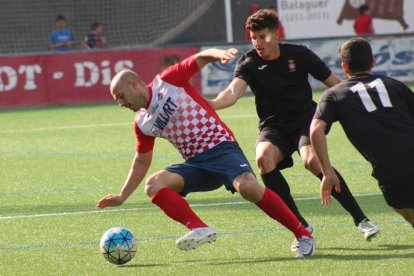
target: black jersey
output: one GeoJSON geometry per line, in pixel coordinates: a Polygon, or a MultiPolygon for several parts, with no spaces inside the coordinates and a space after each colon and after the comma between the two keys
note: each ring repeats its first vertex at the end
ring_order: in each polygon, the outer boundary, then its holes
{"type": "Polygon", "coordinates": [[[314,118],[324,120],[327,124],[327,133],[334,121],[339,121],[351,142],[356,148],[374,167],[374,177],[376,168],[385,168],[414,169],[414,93],[404,84],[392,78],[367,74],[359,74],[327,90],[322,96],[318,105],[314,118]]]}
{"type": "Polygon", "coordinates": [[[256,107],[257,113],[260,119],[260,127],[271,124],[282,124],[297,120],[301,116],[305,116],[312,118],[316,104],[312,100],[312,90],[308,80],[308,74],[321,81],[325,80],[330,76],[331,72],[318,56],[305,46],[288,44],[279,44],[280,50],[280,55],[277,59],[268,61],[262,59],[258,54],[255,49],[250,50],[242,56],[238,62],[235,70],[234,77],[243,79],[250,87],[255,96],[256,107]]]}

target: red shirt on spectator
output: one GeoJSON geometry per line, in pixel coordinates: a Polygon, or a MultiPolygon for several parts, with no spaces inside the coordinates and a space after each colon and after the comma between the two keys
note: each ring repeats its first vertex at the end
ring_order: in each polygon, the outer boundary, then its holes
{"type": "Polygon", "coordinates": [[[366,35],[373,34],[372,21],[372,19],[369,15],[365,14],[361,14],[355,18],[354,27],[355,33],[358,35],[366,35]]]}
{"type": "Polygon", "coordinates": [[[279,41],[280,40],[284,40],[285,38],[285,33],[284,28],[281,21],[279,19],[278,24],[279,41]]]}

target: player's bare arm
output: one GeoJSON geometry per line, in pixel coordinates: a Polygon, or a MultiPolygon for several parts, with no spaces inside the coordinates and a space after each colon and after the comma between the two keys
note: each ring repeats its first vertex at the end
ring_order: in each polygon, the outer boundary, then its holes
{"type": "Polygon", "coordinates": [[[202,51],[195,55],[196,60],[197,64],[201,70],[206,64],[216,61],[220,61],[223,64],[227,64],[230,60],[235,58],[238,51],[238,50],[234,48],[230,48],[226,50],[211,48],[213,49],[209,49],[202,51]]]}
{"type": "Polygon", "coordinates": [[[210,105],[213,109],[218,110],[226,108],[235,104],[242,95],[246,92],[247,88],[247,83],[242,79],[238,78],[234,78],[227,88],[218,94],[215,99],[209,100],[208,101],[210,105]]]}
{"type": "Polygon", "coordinates": [[[321,182],[321,187],[320,192],[321,200],[322,204],[329,204],[331,201],[331,191],[334,186],[337,192],[340,192],[340,182],[333,168],[332,168],[328,153],[326,136],[325,133],[326,127],[326,123],[322,120],[314,119],[311,124],[310,134],[310,138],[312,146],[321,163],[322,171],[324,176],[321,182]]]}
{"type": "Polygon", "coordinates": [[[341,82],[341,79],[333,73],[331,73],[331,75],[325,80],[323,82],[327,87],[331,87],[336,85],[337,84],[341,82]]]}
{"type": "Polygon", "coordinates": [[[97,207],[102,209],[106,207],[122,205],[127,199],[135,190],[139,185],[144,178],[150,166],[152,159],[153,151],[145,153],[136,153],[132,162],[131,168],[125,183],[121,190],[120,194],[112,194],[108,195],[103,198],[97,203],[97,207]]]}

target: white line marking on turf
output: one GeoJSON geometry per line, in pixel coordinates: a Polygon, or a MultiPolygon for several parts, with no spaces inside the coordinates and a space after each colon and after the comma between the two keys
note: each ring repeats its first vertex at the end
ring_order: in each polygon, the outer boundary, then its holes
{"type": "Polygon", "coordinates": [[[76,129],[85,128],[93,128],[106,127],[117,126],[132,125],[132,122],[127,123],[126,122],[122,123],[106,123],[98,124],[80,125],[66,126],[46,127],[37,128],[19,129],[14,129],[4,130],[0,131],[0,133],[8,133],[29,132],[45,131],[56,130],[76,129]]]}
{"type": "MultiPolygon", "coordinates": [[[[0,220],[26,219],[27,218],[39,218],[43,217],[62,216],[77,215],[90,214],[102,213],[111,212],[128,212],[137,211],[154,210],[159,208],[157,207],[144,207],[140,208],[107,209],[101,210],[79,211],[70,212],[50,213],[39,214],[27,215],[5,216],[0,216],[0,220]]],[[[236,202],[228,202],[208,203],[190,204],[191,207],[202,207],[217,206],[232,205],[247,204],[251,203],[247,201],[238,201],[236,202]]],[[[319,200],[319,197],[305,197],[301,198],[295,198],[296,201],[315,200],[319,200]]],[[[370,193],[366,194],[361,194],[353,195],[356,197],[370,196],[374,196],[381,195],[381,193],[370,193]]]]}
{"type": "MultiPolygon", "coordinates": [[[[113,127],[126,126],[131,125],[131,127],[133,123],[132,121],[130,122],[106,123],[97,124],[79,125],[66,126],[44,127],[35,128],[19,129],[12,129],[0,130],[0,133],[11,133],[30,132],[49,131],[60,130],[77,129],[92,128],[113,127]]],[[[256,117],[258,115],[254,114],[245,114],[243,115],[236,115],[220,116],[221,119],[225,119],[244,118],[256,117]]]]}

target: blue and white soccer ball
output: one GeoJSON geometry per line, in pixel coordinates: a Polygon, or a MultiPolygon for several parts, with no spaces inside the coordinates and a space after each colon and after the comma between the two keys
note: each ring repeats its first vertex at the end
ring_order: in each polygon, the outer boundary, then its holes
{"type": "Polygon", "coordinates": [[[133,235],[128,229],[121,227],[113,227],[105,232],[102,237],[100,241],[100,250],[103,255],[105,259],[114,264],[120,265],[128,262],[135,256],[137,249],[136,239],[133,235]]]}

